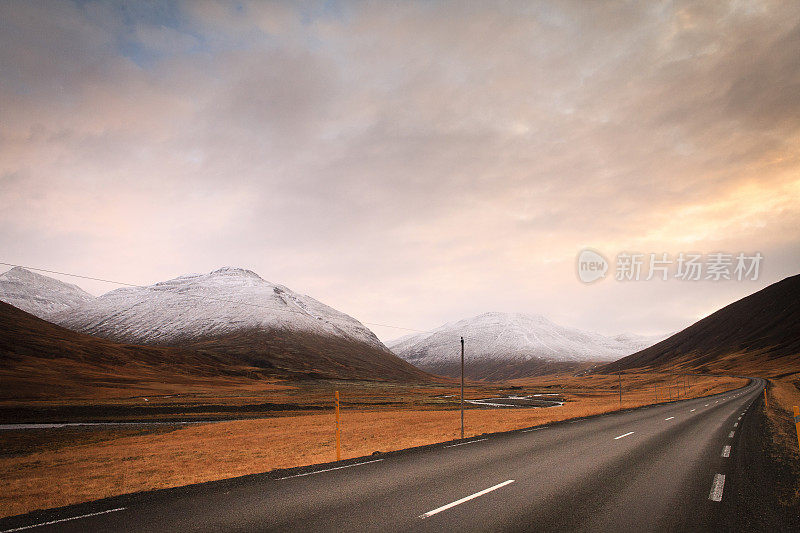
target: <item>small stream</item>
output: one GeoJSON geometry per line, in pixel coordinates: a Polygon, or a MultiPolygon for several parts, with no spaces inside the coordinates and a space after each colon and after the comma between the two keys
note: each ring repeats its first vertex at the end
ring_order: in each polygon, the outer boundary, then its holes
{"type": "MultiPolygon", "coordinates": [[[[471,400],[465,400],[466,402],[476,406],[502,408],[541,408],[556,407],[564,405],[564,402],[560,400],[548,400],[526,396],[508,396],[504,397],[500,397],[471,400]]],[[[542,395],[533,395],[537,397],[542,395]]]]}

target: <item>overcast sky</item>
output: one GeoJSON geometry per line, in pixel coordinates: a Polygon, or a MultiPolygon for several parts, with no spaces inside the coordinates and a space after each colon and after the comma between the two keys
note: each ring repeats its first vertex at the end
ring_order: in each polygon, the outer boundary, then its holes
{"type": "MultiPolygon", "coordinates": [[[[800,2],[402,2],[250,3],[0,2],[0,261],[143,284],[226,266],[243,266],[363,320],[425,330],[488,310],[540,313],[559,323],[602,332],[655,334],[679,330],[723,305],[800,271],[800,2]],[[756,281],[615,280],[614,259],[622,251],[648,253],[760,253],[765,257],[756,281]],[[607,278],[586,286],[576,276],[576,255],[586,246],[599,251],[612,262],[607,278]]],[[[115,287],[65,278],[98,295],[115,287]]],[[[406,333],[402,329],[372,328],[384,341],[406,333]]]]}

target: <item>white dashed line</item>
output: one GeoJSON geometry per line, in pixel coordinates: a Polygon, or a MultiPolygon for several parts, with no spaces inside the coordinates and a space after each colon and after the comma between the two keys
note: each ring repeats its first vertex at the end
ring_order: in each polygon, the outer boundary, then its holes
{"type": "Polygon", "coordinates": [[[378,462],[383,461],[383,459],[375,459],[377,460],[372,460],[353,464],[336,467],[304,473],[278,478],[278,480],[282,480],[299,477],[311,475],[331,471],[363,465],[378,462]]]}
{"type": "Polygon", "coordinates": [[[721,456],[724,458],[728,458],[730,455],[731,450],[731,446],[729,445],[727,445],[723,447],[723,450],[721,456]]]}
{"type": "Polygon", "coordinates": [[[735,431],[731,431],[729,435],[729,438],[733,438],[734,437],[735,431]]]}
{"type": "Polygon", "coordinates": [[[487,438],[482,438],[484,439],[471,440],[473,441],[459,443],[445,446],[446,447],[454,447],[469,444],[480,442],[488,440],[487,438]]]}
{"type": "Polygon", "coordinates": [[[725,479],[725,475],[721,474],[716,474],[714,478],[711,490],[709,496],[710,500],[718,502],[722,500],[723,491],[725,479]]]}
{"type": "Polygon", "coordinates": [[[16,528],[5,530],[0,533],[8,533],[30,529],[74,520],[96,516],[110,513],[125,510],[125,507],[121,507],[99,512],[91,513],[83,515],[67,518],[50,521],[16,528]]]}
{"type": "Polygon", "coordinates": [[[450,503],[425,513],[419,516],[420,519],[425,519],[441,512],[468,501],[486,494],[514,482],[516,480],[511,479],[488,488],[450,503]]]}
{"type": "Polygon", "coordinates": [[[634,431],[632,431],[621,435],[614,438],[614,440],[617,440],[630,435],[634,433],[634,431]]]}
{"type": "Polygon", "coordinates": [[[674,416],[670,416],[672,417],[665,418],[665,422],[666,421],[676,418],[674,416]]]}
{"type": "Polygon", "coordinates": [[[706,407],[710,405],[709,404],[705,404],[706,407]]]}
{"type": "Polygon", "coordinates": [[[735,422],[733,426],[734,428],[738,427],[738,422],[739,421],[735,422]]]}
{"type": "Polygon", "coordinates": [[[697,409],[691,409],[690,412],[693,412],[697,409]]]}

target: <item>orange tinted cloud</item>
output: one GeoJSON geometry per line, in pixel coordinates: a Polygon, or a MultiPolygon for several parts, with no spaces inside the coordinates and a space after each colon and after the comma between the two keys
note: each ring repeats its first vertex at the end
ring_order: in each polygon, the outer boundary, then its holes
{"type": "Polygon", "coordinates": [[[535,311],[590,330],[657,332],[679,329],[713,305],[725,303],[797,271],[800,248],[798,133],[800,128],[800,68],[796,59],[800,6],[794,2],[604,4],[580,2],[521,2],[493,6],[455,2],[299,4],[196,2],[137,6],[125,13],[113,3],[63,3],[3,2],[0,9],[0,241],[6,260],[144,283],[227,264],[242,265],[368,321],[393,323],[421,329],[488,310],[535,311]],[[749,284],[621,284],[607,280],[590,289],[575,280],[574,257],[586,245],[605,252],[760,251],[766,255],[763,279],[749,284]]]}

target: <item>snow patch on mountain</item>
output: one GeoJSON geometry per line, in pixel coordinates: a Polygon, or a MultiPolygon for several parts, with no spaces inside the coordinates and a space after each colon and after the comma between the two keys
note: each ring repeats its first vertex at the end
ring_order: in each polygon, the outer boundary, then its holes
{"type": "Polygon", "coordinates": [[[415,365],[424,368],[457,360],[460,356],[460,337],[464,336],[467,352],[471,360],[506,362],[525,361],[535,358],[559,362],[612,361],[646,348],[664,338],[623,334],[612,337],[558,325],[539,315],[491,312],[444,325],[431,332],[407,335],[386,343],[395,354],[415,365]]]}
{"type": "Polygon", "coordinates": [[[297,293],[284,286],[268,282],[250,270],[227,267],[205,274],[191,274],[145,287],[127,287],[111,291],[69,313],[62,313],[52,317],[53,321],[70,329],[122,342],[142,344],[170,344],[224,335],[245,330],[271,330],[280,329],[343,337],[365,343],[381,350],[388,350],[369,329],[355,319],[305,295],[297,293]]]}
{"type": "Polygon", "coordinates": [[[67,312],[93,301],[95,297],[74,285],[62,282],[53,278],[35,273],[21,267],[15,267],[0,275],[0,300],[43,319],[48,320],[54,315],[61,312],[67,312]]]}

